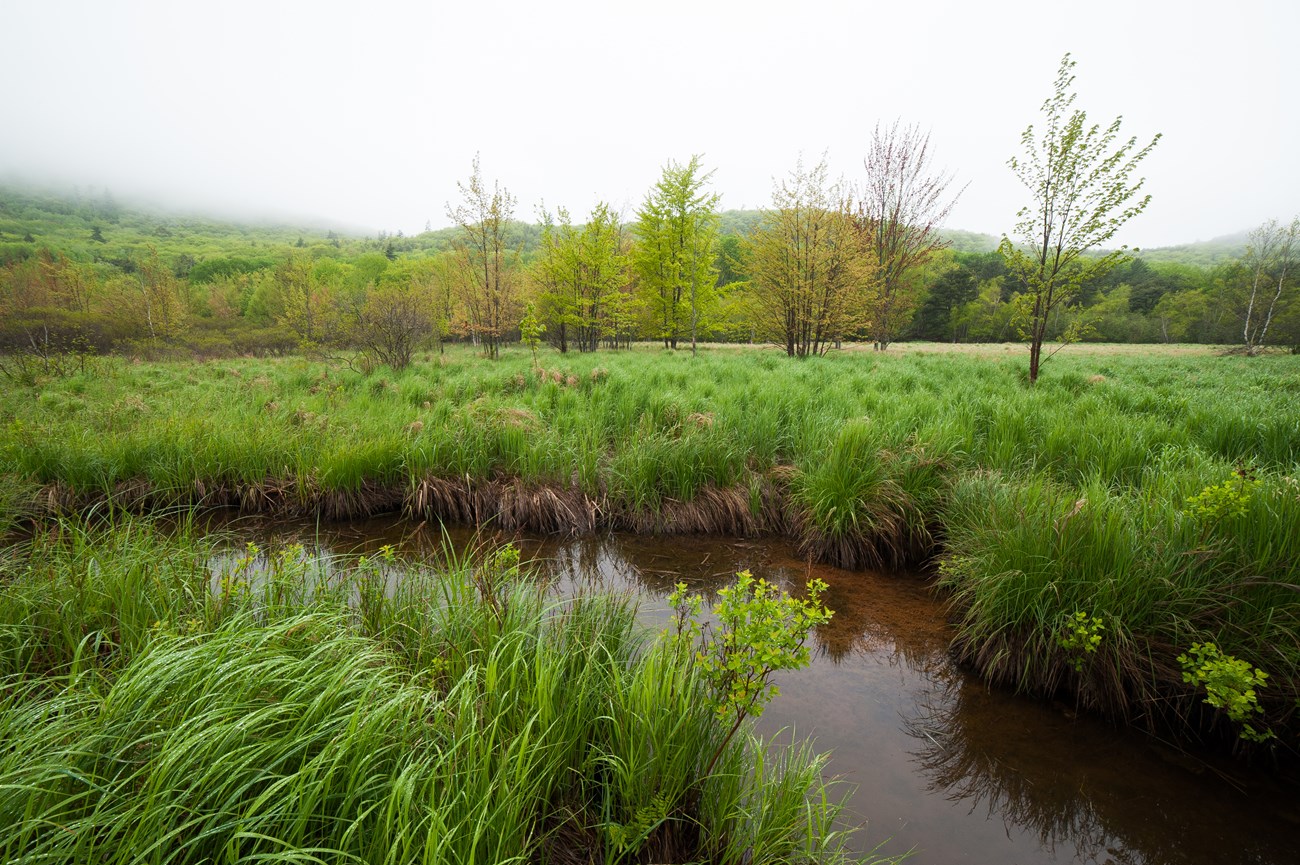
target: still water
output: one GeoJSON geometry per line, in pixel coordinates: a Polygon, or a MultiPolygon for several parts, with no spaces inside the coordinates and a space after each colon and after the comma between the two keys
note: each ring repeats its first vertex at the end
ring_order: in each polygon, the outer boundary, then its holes
{"type": "MultiPolygon", "coordinates": [[[[812,667],[780,676],[781,693],[757,722],[763,735],[812,737],[820,749],[831,751],[830,771],[847,781],[849,820],[863,828],[853,837],[858,850],[913,854],[908,861],[922,865],[955,863],[1167,865],[1290,864],[1300,861],[1300,786],[1204,756],[1187,755],[1145,734],[1123,731],[1069,709],[991,689],[953,664],[946,651],[952,635],[942,604],[921,576],[845,571],[804,562],[782,541],[681,537],[661,538],[615,534],[575,539],[513,538],[562,594],[594,588],[638,594],[643,618],[652,625],[667,618],[665,597],[679,580],[709,595],[743,568],[780,585],[794,586],[815,575],[830,584],[825,600],[837,615],[815,634],[812,667]]],[[[231,523],[222,532],[270,546],[294,541],[326,552],[373,552],[388,543],[413,556],[436,554],[447,542],[460,549],[493,539],[390,518],[343,525],[231,523]]]]}

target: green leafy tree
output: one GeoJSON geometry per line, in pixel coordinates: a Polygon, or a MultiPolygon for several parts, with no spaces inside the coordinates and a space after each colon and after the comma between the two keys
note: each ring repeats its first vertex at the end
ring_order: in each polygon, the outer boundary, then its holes
{"type": "Polygon", "coordinates": [[[534,368],[538,367],[537,356],[537,348],[540,343],[541,336],[546,332],[546,326],[538,319],[533,302],[529,302],[526,307],[526,311],[520,323],[521,339],[529,348],[532,354],[534,368]]]}
{"type": "Polygon", "coordinates": [[[717,195],[705,190],[713,172],[702,173],[700,156],[694,154],[685,166],[670,160],[658,181],[647,195],[633,228],[637,241],[634,265],[655,337],[662,340],[665,347],[676,348],[678,341],[689,334],[694,353],[699,329],[709,321],[717,298],[716,251],[719,224],[717,195]]]}
{"type": "Polygon", "coordinates": [[[146,255],[136,263],[137,290],[127,296],[135,314],[138,328],[143,331],[152,343],[170,342],[180,335],[188,325],[186,307],[181,295],[181,286],[171,270],[161,262],[156,251],[151,247],[146,255]]]}
{"type": "Polygon", "coordinates": [[[540,287],[543,312],[550,325],[556,347],[564,354],[573,342],[581,352],[597,349],[601,339],[618,331],[618,325],[611,325],[607,320],[620,312],[629,284],[628,262],[622,230],[617,215],[603,202],[596,205],[584,227],[573,226],[567,210],[560,208],[555,218],[544,211],[541,246],[533,268],[534,278],[540,287]]]}
{"type": "MultiPolygon", "coordinates": [[[[1138,197],[1144,181],[1131,176],[1160,139],[1158,134],[1145,146],[1138,149],[1136,137],[1119,140],[1122,118],[1116,118],[1109,126],[1089,125],[1085,111],[1072,107],[1078,94],[1072,92],[1074,62],[1067,53],[1060,64],[1052,95],[1043,103],[1044,125],[1040,135],[1031,124],[1021,136],[1023,155],[1011,157],[1008,164],[1032,195],[1032,204],[1020,210],[1015,230],[1018,244],[1004,236],[999,247],[1012,273],[1023,280],[1028,289],[1016,298],[1016,323],[1030,343],[1029,381],[1036,382],[1043,359],[1043,344],[1054,312],[1072,303],[1083,284],[1101,277],[1127,257],[1127,246],[1092,257],[1083,254],[1108,242],[1123,225],[1146,208],[1151,196],[1138,197]]],[[[1082,330],[1078,326],[1061,334],[1063,345],[1080,337],[1082,330]]]]}
{"type": "Polygon", "coordinates": [[[867,324],[865,297],[875,274],[869,252],[863,249],[841,187],[828,181],[828,169],[824,158],[809,171],[800,160],[788,180],[778,181],[773,192],[773,209],[764,211],[760,222],[749,238],[745,256],[758,333],[784,347],[789,357],[822,355],[834,344],[867,324]]]}
{"type": "Polygon", "coordinates": [[[1000,342],[1008,339],[1012,331],[1011,318],[1013,304],[1005,298],[1004,277],[983,281],[979,287],[977,297],[955,309],[952,314],[953,329],[970,342],[1000,342]]]}
{"type": "Polygon", "coordinates": [[[960,335],[955,315],[961,306],[976,299],[979,286],[974,274],[958,264],[942,273],[931,286],[924,302],[918,311],[914,323],[914,332],[919,338],[940,341],[957,341],[960,335]]]}
{"type": "Polygon", "coordinates": [[[1300,216],[1287,225],[1281,225],[1275,220],[1270,220],[1250,233],[1246,256],[1242,261],[1245,285],[1240,292],[1243,323],[1242,336],[1247,353],[1255,356],[1266,343],[1270,328],[1277,313],[1286,307],[1290,295],[1295,293],[1297,256],[1300,256],[1300,216]]]}
{"type": "Polygon", "coordinates": [[[267,303],[274,309],[277,322],[298,337],[299,347],[308,352],[316,351],[337,341],[340,325],[340,316],[337,302],[338,286],[317,268],[305,252],[295,250],[289,252],[274,271],[273,282],[276,298],[267,303]]]}

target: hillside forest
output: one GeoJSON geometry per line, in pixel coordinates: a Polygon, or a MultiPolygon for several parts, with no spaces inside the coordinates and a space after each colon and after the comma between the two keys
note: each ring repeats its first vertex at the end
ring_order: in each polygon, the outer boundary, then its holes
{"type": "MultiPolygon", "coordinates": [[[[1025,291],[992,236],[921,224],[923,252],[886,274],[889,251],[876,244],[890,217],[874,217],[844,185],[828,180],[825,165],[799,166],[777,186],[769,211],[722,211],[699,159],[669,164],[636,212],[621,213],[605,203],[580,216],[561,208],[526,221],[508,190],[483,178],[477,158],[459,200],[445,205],[452,228],[365,236],[334,230],[230,222],[124,206],[106,189],[58,193],[0,186],[0,367],[9,378],[49,374],[109,351],[147,357],[215,357],[303,352],[402,369],[417,351],[437,350],[448,341],[471,342],[493,357],[502,343],[549,344],[563,353],[615,349],[643,339],[674,349],[698,341],[776,344],[794,355],[820,354],[846,340],[867,340],[883,351],[892,341],[1008,342],[1025,336],[1016,299],[1025,291]]],[[[1300,349],[1300,291],[1294,265],[1269,245],[1268,225],[1249,234],[1206,243],[1134,252],[1053,311],[1046,337],[1121,343],[1200,343],[1300,349]],[[1276,299],[1267,331],[1248,333],[1252,298],[1276,299]]]]}

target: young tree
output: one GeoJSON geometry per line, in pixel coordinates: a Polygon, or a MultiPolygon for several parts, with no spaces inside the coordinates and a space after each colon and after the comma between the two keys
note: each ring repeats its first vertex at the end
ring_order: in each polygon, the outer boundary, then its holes
{"type": "Polygon", "coordinates": [[[520,250],[513,243],[513,215],[516,199],[496,181],[489,192],[481,174],[479,157],[475,155],[471,179],[467,184],[457,183],[463,200],[454,208],[448,203],[448,216],[463,229],[459,247],[466,277],[464,299],[467,329],[471,338],[480,342],[486,357],[499,358],[499,347],[507,332],[517,321],[519,310],[517,291],[520,250]]]}
{"type": "Polygon", "coordinates": [[[333,344],[337,339],[339,327],[339,313],[336,287],[317,273],[308,253],[291,250],[275,270],[273,277],[276,294],[277,322],[296,336],[303,352],[310,353],[333,344]]]}
{"type": "MultiPolygon", "coordinates": [[[[1084,253],[1109,241],[1122,225],[1145,209],[1151,196],[1137,197],[1145,179],[1131,180],[1134,171],[1161,138],[1158,134],[1145,146],[1137,150],[1137,137],[1118,142],[1122,118],[1117,117],[1107,128],[1088,124],[1085,111],[1070,108],[1078,95],[1070,91],[1075,63],[1068,53],[1062,58],[1052,94],[1041,106],[1046,121],[1040,137],[1031,124],[1021,136],[1023,156],[1013,156],[1007,163],[1030,192],[1034,202],[1019,212],[1015,231],[1019,244],[1004,236],[999,247],[1012,273],[1024,281],[1028,289],[1016,299],[1016,321],[1030,342],[1029,381],[1036,382],[1043,359],[1042,348],[1051,315],[1059,308],[1070,304],[1082,284],[1098,279],[1128,256],[1126,245],[1097,257],[1084,257],[1084,253]]],[[[1062,335],[1063,345],[1082,333],[1077,326],[1062,335]]]]}
{"type": "Polygon", "coordinates": [[[932,169],[929,135],[915,126],[901,127],[897,120],[887,128],[876,124],[864,163],[867,176],[860,190],[855,220],[864,243],[874,254],[877,264],[877,279],[869,298],[870,332],[877,350],[884,350],[906,327],[917,304],[920,285],[908,277],[938,251],[948,245],[937,232],[965,188],[948,197],[947,191],[952,177],[932,169]]]}
{"type": "Polygon", "coordinates": [[[154,249],[150,247],[147,254],[136,263],[136,270],[138,290],[130,296],[139,328],[147,332],[150,342],[169,341],[180,335],[187,326],[185,305],[180,296],[180,285],[169,268],[163,265],[154,249]]]}
{"type": "Polygon", "coordinates": [[[699,155],[694,155],[685,166],[670,161],[638,212],[634,232],[638,241],[634,264],[653,323],[656,338],[662,339],[665,347],[675,348],[689,328],[693,354],[701,323],[711,313],[716,297],[715,247],[718,233],[718,195],[704,191],[713,173],[703,173],[699,155]]]}
{"type": "Polygon", "coordinates": [[[1246,255],[1243,262],[1248,282],[1245,292],[1243,338],[1247,353],[1252,356],[1257,355],[1264,344],[1283,295],[1295,282],[1296,257],[1300,250],[1300,217],[1296,217],[1288,226],[1281,225],[1275,220],[1270,220],[1250,233],[1246,255]]]}
{"type": "Polygon", "coordinates": [[[566,209],[558,209],[558,221],[544,211],[540,252],[533,268],[533,275],[541,290],[542,306],[557,348],[564,354],[573,340],[580,351],[596,351],[602,337],[610,333],[607,320],[621,301],[629,280],[623,233],[616,213],[603,201],[595,206],[586,225],[580,228],[573,225],[566,209]]]}
{"type": "Polygon", "coordinates": [[[540,343],[541,336],[546,332],[546,325],[540,322],[536,315],[534,304],[530,302],[526,305],[526,310],[520,324],[521,339],[529,348],[532,354],[534,368],[538,368],[537,355],[537,347],[540,343]]]}
{"type": "Polygon", "coordinates": [[[429,259],[403,259],[385,266],[378,275],[356,290],[352,304],[351,342],[373,360],[400,371],[411,364],[415,351],[438,339],[440,322],[437,285],[438,276],[436,261],[429,259]]]}
{"type": "Polygon", "coordinates": [[[828,184],[828,169],[824,159],[809,171],[805,169],[801,159],[787,181],[776,182],[773,195],[773,209],[763,211],[761,222],[749,237],[746,258],[750,282],[749,288],[760,334],[782,345],[791,358],[824,354],[834,342],[851,334],[866,323],[864,304],[867,289],[875,274],[870,251],[862,247],[845,195],[838,184],[828,184]]]}

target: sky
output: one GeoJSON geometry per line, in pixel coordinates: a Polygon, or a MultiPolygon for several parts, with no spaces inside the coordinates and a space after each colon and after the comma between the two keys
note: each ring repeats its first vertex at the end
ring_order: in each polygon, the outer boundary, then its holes
{"type": "Polygon", "coordinates": [[[540,208],[567,207],[580,222],[598,200],[632,215],[667,162],[701,154],[723,208],[756,208],[769,204],[774,179],[825,154],[834,173],[855,182],[874,127],[897,120],[929,130],[935,166],[966,186],[946,225],[998,235],[1010,231],[1029,196],[1006,165],[1047,97],[1063,54],[1075,58],[1077,105],[1103,126],[1122,114],[1124,135],[1164,138],[1140,169],[1152,202],[1115,240],[1143,248],[1206,240],[1300,213],[1300,62],[1292,51],[1300,20],[1297,0],[1066,2],[811,0],[779,3],[720,0],[457,2],[0,0],[0,81],[5,82],[0,123],[0,179],[110,189],[120,200],[143,199],[186,211],[258,218],[314,220],[366,232],[442,228],[478,153],[483,173],[517,197],[516,217],[536,221],[540,208]]]}

